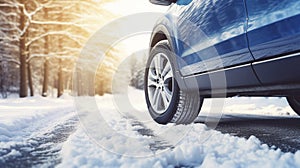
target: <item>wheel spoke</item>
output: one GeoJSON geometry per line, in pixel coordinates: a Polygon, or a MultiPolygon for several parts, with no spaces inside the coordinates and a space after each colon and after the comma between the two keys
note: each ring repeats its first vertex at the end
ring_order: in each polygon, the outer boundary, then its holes
{"type": "Polygon", "coordinates": [[[169,62],[168,61],[163,69],[162,74],[163,77],[167,76],[165,75],[171,71],[171,67],[169,62]]]}
{"type": "Polygon", "coordinates": [[[156,98],[154,98],[153,104],[155,109],[158,110],[162,109],[161,108],[160,106],[161,102],[161,94],[159,90],[160,89],[156,89],[156,96],[155,94],[156,98]]]}
{"type": "Polygon", "coordinates": [[[157,83],[153,80],[148,80],[148,87],[157,87],[157,83]]]}
{"type": "Polygon", "coordinates": [[[156,73],[157,75],[161,74],[161,63],[160,60],[161,62],[161,57],[159,53],[154,59],[156,73]]]}
{"type": "Polygon", "coordinates": [[[147,85],[148,87],[157,86],[157,83],[156,82],[158,77],[154,74],[154,72],[155,70],[150,68],[149,71],[148,78],[148,82],[147,80],[148,84],[147,85]]]}
{"type": "Polygon", "coordinates": [[[158,88],[155,88],[155,90],[153,94],[152,101],[155,109],[156,108],[157,110],[158,106],[158,100],[160,96],[159,97],[160,92],[158,88]]]}
{"type": "Polygon", "coordinates": [[[171,70],[170,71],[169,70],[165,76],[164,75],[164,80],[168,80],[169,78],[173,78],[173,74],[171,70]]]}
{"type": "Polygon", "coordinates": [[[157,77],[154,73],[155,69],[150,68],[149,71],[149,79],[152,80],[156,80],[157,78],[157,77]]]}
{"type": "Polygon", "coordinates": [[[172,95],[171,91],[167,88],[166,87],[164,94],[165,92],[165,95],[169,102],[170,100],[171,102],[172,95]]]}
{"type": "Polygon", "coordinates": [[[168,108],[169,104],[169,101],[167,97],[165,92],[161,92],[161,94],[163,102],[165,108],[168,108]]]}

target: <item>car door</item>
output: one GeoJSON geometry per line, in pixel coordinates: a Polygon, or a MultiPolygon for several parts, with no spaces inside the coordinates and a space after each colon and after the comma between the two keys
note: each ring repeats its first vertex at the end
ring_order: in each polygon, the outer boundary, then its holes
{"type": "Polygon", "coordinates": [[[253,65],[253,67],[259,79],[263,85],[272,85],[295,84],[300,82],[300,76],[298,72],[300,71],[300,58],[299,54],[300,48],[300,0],[246,0],[246,3],[248,11],[248,18],[249,16],[247,35],[248,35],[249,47],[256,61],[253,65]]]}
{"type": "Polygon", "coordinates": [[[250,49],[253,55],[256,60],[265,59],[276,56],[282,55],[286,53],[292,53],[296,51],[300,50],[300,0],[246,0],[247,7],[249,20],[248,21],[248,27],[247,31],[250,49]]]}
{"type": "Polygon", "coordinates": [[[249,51],[246,34],[247,16],[244,0],[194,0],[187,5],[176,6],[178,19],[176,27],[178,28],[178,38],[181,44],[180,55],[183,61],[181,72],[184,76],[194,74],[201,73],[218,69],[246,63],[254,61],[254,60],[249,51]]]}

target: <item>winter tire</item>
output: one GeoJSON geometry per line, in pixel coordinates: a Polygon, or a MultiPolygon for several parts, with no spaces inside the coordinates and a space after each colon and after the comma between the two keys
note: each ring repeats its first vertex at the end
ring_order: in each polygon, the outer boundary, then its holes
{"type": "Polygon", "coordinates": [[[203,102],[203,100],[197,93],[184,91],[178,86],[178,82],[175,76],[175,68],[176,63],[174,54],[170,48],[168,41],[164,40],[155,45],[151,50],[149,56],[147,63],[147,67],[145,73],[145,95],[146,101],[150,115],[157,123],[164,124],[170,123],[183,124],[188,124],[193,122],[198,115],[203,102]]]}

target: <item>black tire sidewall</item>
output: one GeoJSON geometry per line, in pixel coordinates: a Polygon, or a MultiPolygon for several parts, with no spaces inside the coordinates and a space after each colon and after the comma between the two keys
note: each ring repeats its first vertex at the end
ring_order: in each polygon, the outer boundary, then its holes
{"type": "Polygon", "coordinates": [[[152,48],[150,52],[146,67],[144,82],[145,80],[145,87],[144,85],[145,90],[145,94],[146,102],[149,112],[151,116],[157,123],[162,124],[166,124],[170,122],[174,116],[178,107],[179,98],[180,90],[175,77],[175,67],[174,63],[176,63],[175,57],[173,52],[171,50],[167,41],[165,41],[159,43],[152,48]],[[168,58],[172,67],[174,79],[174,88],[172,98],[169,106],[165,112],[163,113],[158,113],[153,109],[148,96],[148,85],[147,87],[148,80],[148,76],[150,64],[152,60],[155,55],[159,54],[160,53],[164,53],[168,58]]]}
{"type": "Polygon", "coordinates": [[[287,100],[291,108],[299,115],[300,115],[300,98],[299,96],[295,97],[296,96],[289,96],[291,97],[287,97],[287,100]]]}

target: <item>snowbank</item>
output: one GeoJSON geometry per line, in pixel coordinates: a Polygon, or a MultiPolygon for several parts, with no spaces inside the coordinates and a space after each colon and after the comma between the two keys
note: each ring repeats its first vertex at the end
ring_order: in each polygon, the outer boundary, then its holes
{"type": "MultiPolygon", "coordinates": [[[[147,111],[143,92],[129,88],[128,94],[106,95],[102,97],[79,97],[76,102],[72,97],[65,95],[58,99],[52,98],[35,97],[20,99],[13,98],[9,99],[0,99],[0,153],[5,153],[5,157],[1,155],[0,162],[12,156],[20,156],[20,152],[10,147],[34,142],[26,142],[31,141],[36,137],[41,137],[55,126],[76,115],[80,118],[81,126],[64,142],[61,152],[62,162],[58,167],[173,167],[179,166],[194,167],[256,167],[260,166],[267,167],[300,167],[300,152],[293,153],[285,153],[263,144],[253,136],[248,139],[231,136],[208,128],[202,124],[193,124],[186,126],[175,126],[171,124],[164,126],[154,123],[147,111]],[[3,149],[13,149],[7,153],[3,149]]],[[[294,115],[284,99],[272,98],[233,98],[226,99],[223,113],[234,113],[276,115],[294,115]]],[[[207,100],[202,108],[204,112],[209,111],[211,100],[207,100]]]]}
{"type": "MultiPolygon", "coordinates": [[[[268,168],[279,167],[300,167],[300,151],[294,154],[288,153],[283,153],[279,150],[270,149],[267,145],[261,144],[259,140],[253,136],[248,139],[235,137],[212,130],[208,130],[204,125],[196,124],[198,125],[193,125],[193,129],[189,133],[184,139],[172,149],[161,152],[157,151],[158,154],[153,153],[153,155],[149,157],[129,157],[113,153],[102,148],[96,144],[88,137],[83,129],[77,130],[75,134],[71,135],[68,140],[63,146],[62,152],[63,160],[62,164],[59,167],[134,167],[168,167],[185,166],[189,167],[193,166],[208,167],[264,167],[268,168]],[[207,136],[209,134],[209,138],[203,142],[203,137],[207,136]]],[[[111,146],[122,148],[126,145],[126,139],[124,143],[114,144],[118,141],[113,137],[109,137],[107,142],[111,142],[111,146]]],[[[132,150],[138,150],[139,147],[133,144],[127,144],[131,146],[132,150]]],[[[147,136],[140,140],[147,144],[147,136]]],[[[142,152],[146,153],[150,151],[140,151],[143,156],[142,152]]],[[[145,147],[143,150],[147,150],[145,147]]]]}
{"type": "MultiPolygon", "coordinates": [[[[260,142],[256,137],[252,136],[248,139],[236,137],[213,130],[209,129],[204,124],[195,124],[184,126],[179,126],[169,125],[165,126],[159,125],[153,122],[147,112],[143,98],[143,93],[129,89],[129,100],[125,100],[128,95],[106,95],[103,97],[96,97],[95,101],[90,98],[84,98],[88,100],[79,100],[76,104],[81,123],[81,127],[73,134],[72,134],[64,144],[61,152],[62,158],[62,163],[57,167],[271,167],[300,167],[300,151],[294,154],[281,152],[280,149],[275,150],[260,142]],[[93,106],[92,100],[96,102],[97,107],[93,106]]],[[[262,100],[268,101],[270,99],[260,98],[258,106],[252,107],[248,107],[246,101],[249,103],[248,97],[239,101],[244,101],[241,105],[246,105],[244,109],[239,107],[239,109],[252,111],[254,109],[263,109],[265,105],[262,100]]],[[[282,98],[272,102],[275,108],[279,108],[287,106],[286,101],[281,104],[273,103],[278,100],[282,102],[282,98]]],[[[224,109],[225,112],[227,107],[231,113],[234,109],[227,105],[224,109]]],[[[276,111],[276,115],[286,115],[286,113],[276,111]]],[[[271,113],[274,108],[270,108],[271,113]]]]}
{"type": "Polygon", "coordinates": [[[75,109],[74,107],[72,98],[56,99],[58,98],[46,98],[39,96],[34,97],[22,98],[23,99],[18,98],[0,99],[0,144],[1,148],[8,148],[11,146],[22,143],[26,143],[23,141],[29,138],[29,137],[33,137],[44,130],[39,130],[51,122],[55,125],[55,123],[59,118],[69,116],[74,114],[75,109]]]}

